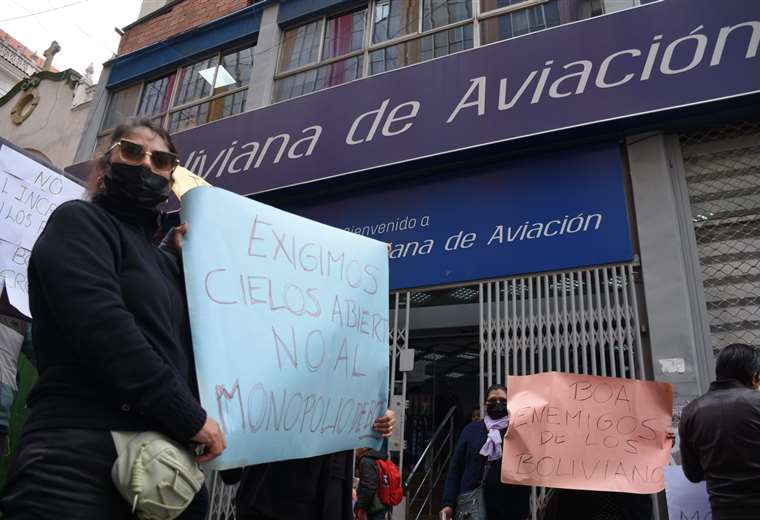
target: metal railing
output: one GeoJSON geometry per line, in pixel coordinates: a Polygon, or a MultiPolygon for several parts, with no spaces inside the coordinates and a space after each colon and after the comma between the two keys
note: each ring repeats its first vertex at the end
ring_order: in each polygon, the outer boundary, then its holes
{"type": "Polygon", "coordinates": [[[238,488],[238,484],[228,485],[223,482],[219,471],[213,471],[208,475],[206,483],[209,490],[209,498],[210,502],[209,509],[206,520],[236,520],[235,507],[235,496],[238,488]]]}
{"type": "Polygon", "coordinates": [[[404,482],[404,486],[406,498],[406,520],[419,520],[425,513],[426,507],[428,516],[433,514],[433,499],[436,487],[448,470],[448,464],[454,450],[455,435],[454,418],[457,408],[452,406],[436,430],[413,468],[404,482]]]}

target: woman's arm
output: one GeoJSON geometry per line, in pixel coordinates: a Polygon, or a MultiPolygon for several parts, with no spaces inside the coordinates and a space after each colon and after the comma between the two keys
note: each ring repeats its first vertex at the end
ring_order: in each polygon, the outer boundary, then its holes
{"type": "Polygon", "coordinates": [[[374,460],[366,456],[360,461],[359,472],[359,484],[357,490],[357,506],[367,511],[371,508],[375,494],[376,494],[378,485],[378,474],[374,460]]]}
{"type": "Polygon", "coordinates": [[[442,507],[455,507],[460,491],[461,479],[466,463],[467,444],[464,430],[459,438],[457,445],[449,463],[449,468],[444,489],[444,494],[442,502],[442,507]]]}
{"type": "Polygon", "coordinates": [[[29,267],[31,280],[42,294],[55,322],[74,349],[77,360],[103,384],[113,390],[124,405],[150,418],[166,433],[181,442],[189,441],[204,425],[206,414],[188,387],[147,341],[124,302],[117,270],[122,245],[116,227],[99,213],[100,209],[84,202],[73,202],[62,205],[52,215],[43,234],[35,245],[29,267]]]}

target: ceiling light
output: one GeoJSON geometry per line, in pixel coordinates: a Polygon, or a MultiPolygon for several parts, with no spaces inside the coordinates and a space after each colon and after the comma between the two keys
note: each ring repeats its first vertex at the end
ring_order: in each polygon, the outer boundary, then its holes
{"type": "Polygon", "coordinates": [[[416,292],[411,295],[411,299],[412,303],[420,305],[427,303],[432,300],[432,296],[430,293],[422,292],[416,292]]]}
{"type": "Polygon", "coordinates": [[[475,299],[478,295],[478,290],[468,287],[461,287],[454,290],[450,293],[450,296],[461,301],[469,301],[475,299]]]}

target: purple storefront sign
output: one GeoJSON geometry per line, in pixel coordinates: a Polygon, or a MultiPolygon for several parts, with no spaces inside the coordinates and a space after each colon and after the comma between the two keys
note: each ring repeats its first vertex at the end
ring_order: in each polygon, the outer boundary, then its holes
{"type": "MultiPolygon", "coordinates": [[[[757,56],[760,39],[760,10],[757,0],[666,0],[634,9],[550,29],[383,74],[274,105],[176,134],[175,138],[188,167],[213,184],[243,194],[251,194],[477,146],[602,121],[760,92],[760,63],[757,56]]],[[[80,164],[69,171],[82,172],[80,164]]]]}

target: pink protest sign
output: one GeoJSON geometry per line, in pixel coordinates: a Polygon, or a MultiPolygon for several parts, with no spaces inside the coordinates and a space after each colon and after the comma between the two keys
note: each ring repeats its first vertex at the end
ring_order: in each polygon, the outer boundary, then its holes
{"type": "Polygon", "coordinates": [[[509,406],[511,418],[504,444],[501,479],[507,483],[574,489],[639,493],[656,493],[665,488],[664,468],[668,463],[671,446],[667,433],[671,427],[672,387],[665,383],[552,372],[528,376],[513,376],[508,379],[509,406]]]}

